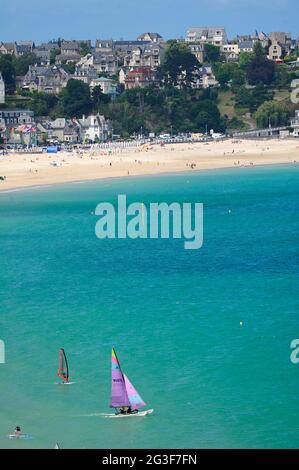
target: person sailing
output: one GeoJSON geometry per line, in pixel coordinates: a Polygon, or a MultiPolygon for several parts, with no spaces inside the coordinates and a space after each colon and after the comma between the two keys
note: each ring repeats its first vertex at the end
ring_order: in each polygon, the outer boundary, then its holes
{"type": "Polygon", "coordinates": [[[68,381],[69,380],[65,371],[64,373],[63,371],[62,376],[62,377],[64,381],[68,381]]]}
{"type": "Polygon", "coordinates": [[[119,411],[120,414],[126,414],[124,415],[130,414],[134,414],[138,412],[138,410],[132,410],[132,407],[130,406],[124,406],[120,408],[119,411]]]}

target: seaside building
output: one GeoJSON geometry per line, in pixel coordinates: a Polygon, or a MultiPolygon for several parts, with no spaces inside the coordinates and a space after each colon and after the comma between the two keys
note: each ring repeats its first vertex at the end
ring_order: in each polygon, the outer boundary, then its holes
{"type": "Polygon", "coordinates": [[[206,64],[200,68],[199,73],[199,77],[196,86],[198,88],[206,88],[218,86],[218,81],[217,81],[213,72],[212,66],[208,64],[206,64]]]}
{"type": "MultiPolygon", "coordinates": [[[[116,75],[118,68],[118,59],[115,55],[106,53],[94,52],[83,57],[77,62],[76,66],[85,68],[86,67],[92,67],[96,70],[97,74],[106,73],[110,75],[116,75]]],[[[93,78],[99,77],[98,76],[93,78]]]]}
{"type": "Polygon", "coordinates": [[[113,44],[113,52],[118,54],[118,56],[123,58],[125,56],[132,53],[132,51],[138,47],[146,46],[151,44],[151,41],[133,40],[121,40],[119,41],[114,41],[113,44]]]}
{"type": "Polygon", "coordinates": [[[55,62],[58,66],[64,63],[76,62],[80,60],[81,56],[80,51],[80,42],[78,41],[62,41],[60,49],[60,53],[56,57],[55,62]]]}
{"type": "Polygon", "coordinates": [[[50,127],[52,132],[50,134],[51,138],[58,141],[63,142],[64,140],[64,131],[66,124],[66,119],[64,118],[58,118],[56,119],[50,123],[50,127]]]}
{"type": "Polygon", "coordinates": [[[270,32],[269,34],[269,38],[272,43],[274,42],[275,43],[276,42],[282,45],[285,49],[289,50],[291,48],[292,44],[292,36],[290,32],[270,32]]]}
{"type": "Polygon", "coordinates": [[[148,67],[155,68],[161,65],[165,52],[164,47],[160,44],[151,43],[147,43],[140,46],[132,48],[129,53],[125,55],[124,60],[124,66],[131,67],[148,67]]]}
{"type": "Polygon", "coordinates": [[[163,38],[160,34],[156,33],[146,32],[137,37],[137,40],[140,41],[149,41],[153,43],[160,43],[164,42],[163,38]]]}
{"type": "Polygon", "coordinates": [[[73,123],[77,125],[79,129],[80,140],[86,143],[107,141],[112,133],[112,127],[110,121],[106,119],[103,115],[98,114],[96,115],[91,115],[87,117],[84,116],[80,119],[74,119],[73,123]]]}
{"type": "Polygon", "coordinates": [[[75,68],[75,72],[73,78],[79,80],[80,80],[89,85],[91,81],[98,78],[98,74],[96,69],[93,65],[85,64],[77,64],[75,68]]]}
{"type": "Polygon", "coordinates": [[[295,116],[292,120],[291,118],[291,127],[294,129],[293,134],[294,137],[299,137],[299,110],[296,110],[295,112],[295,116]]]}
{"type": "Polygon", "coordinates": [[[190,27],[187,31],[185,39],[186,42],[190,42],[202,44],[210,44],[220,46],[227,43],[227,36],[226,31],[224,27],[190,27]]]}
{"type": "Polygon", "coordinates": [[[107,40],[101,39],[97,39],[95,45],[95,52],[102,54],[111,54],[113,51],[113,42],[115,42],[111,39],[107,40]]]}
{"type": "Polygon", "coordinates": [[[33,124],[34,122],[34,112],[30,110],[6,109],[0,109],[0,119],[2,119],[7,127],[11,127],[16,126],[20,124],[33,124]]]}
{"type": "Polygon", "coordinates": [[[35,91],[48,93],[53,94],[59,94],[66,85],[70,77],[70,76],[62,67],[58,66],[46,66],[30,65],[28,71],[23,80],[22,87],[23,90],[35,91]]]}
{"type": "Polygon", "coordinates": [[[15,48],[15,55],[19,57],[24,55],[27,54],[33,53],[35,48],[35,45],[33,41],[20,41],[22,42],[17,42],[15,48]]]}
{"type": "Polygon", "coordinates": [[[199,63],[203,63],[204,61],[204,45],[202,44],[192,44],[190,45],[189,46],[190,52],[195,56],[199,63]]]}
{"type": "Polygon", "coordinates": [[[80,138],[79,131],[79,127],[74,120],[70,119],[59,118],[53,121],[45,119],[37,124],[38,140],[40,142],[46,142],[46,141],[54,143],[62,142],[75,144],[79,142],[80,138]]]}
{"type": "Polygon", "coordinates": [[[254,48],[255,41],[251,39],[247,40],[245,40],[240,42],[238,45],[238,47],[239,53],[246,52],[248,53],[253,52],[254,48]]]}
{"type": "Polygon", "coordinates": [[[155,83],[155,75],[153,71],[150,67],[139,67],[132,70],[129,70],[124,80],[125,88],[126,90],[134,88],[142,88],[150,85],[151,84],[155,83]]]}
{"type": "Polygon", "coordinates": [[[231,43],[227,43],[229,44],[225,44],[220,47],[221,53],[224,54],[227,61],[236,61],[239,59],[239,55],[240,51],[239,48],[239,44],[231,43]]]}
{"type": "Polygon", "coordinates": [[[229,42],[233,43],[238,44],[249,41],[256,42],[260,42],[262,46],[262,47],[266,48],[269,45],[270,41],[268,35],[263,32],[259,32],[255,29],[254,33],[247,35],[238,35],[231,41],[229,42]]]}
{"type": "Polygon", "coordinates": [[[101,86],[102,93],[110,96],[113,102],[116,98],[118,94],[118,86],[116,82],[110,78],[104,77],[98,77],[100,78],[93,79],[90,83],[90,88],[91,90],[97,86],[101,86]]]}
{"type": "Polygon", "coordinates": [[[80,46],[78,41],[62,41],[61,46],[61,54],[65,57],[71,57],[71,58],[75,55],[80,55],[80,46]]]}
{"type": "Polygon", "coordinates": [[[0,104],[4,104],[5,102],[5,85],[1,72],[0,73],[0,104]]]}
{"type": "Polygon", "coordinates": [[[120,68],[118,75],[118,80],[120,85],[124,87],[125,85],[125,80],[128,73],[131,70],[130,67],[124,67],[124,66],[120,68]]]}
{"type": "Polygon", "coordinates": [[[50,49],[46,49],[40,46],[35,48],[34,53],[36,56],[38,60],[40,65],[46,65],[46,66],[50,65],[51,54],[51,50],[50,49]]]}
{"type": "Polygon", "coordinates": [[[1,42],[0,45],[0,54],[9,54],[13,55],[15,52],[15,43],[7,43],[1,42]]]}
{"type": "Polygon", "coordinates": [[[59,143],[70,143],[75,144],[80,142],[87,143],[103,142],[108,140],[112,132],[112,127],[110,121],[106,119],[103,115],[98,114],[96,115],[91,115],[87,117],[84,116],[80,119],[73,118],[73,119],[58,118],[53,121],[45,119],[41,120],[37,125],[39,141],[45,141],[59,143]]]}
{"type": "Polygon", "coordinates": [[[0,119],[1,127],[5,130],[1,132],[4,137],[6,143],[14,145],[24,145],[29,146],[36,145],[37,139],[37,131],[36,126],[34,120],[34,115],[33,111],[29,110],[24,110],[0,109],[0,119]]]}
{"type": "Polygon", "coordinates": [[[277,61],[275,62],[281,61],[283,54],[283,49],[281,45],[276,41],[272,41],[272,42],[269,48],[268,58],[273,61],[277,61]]]}

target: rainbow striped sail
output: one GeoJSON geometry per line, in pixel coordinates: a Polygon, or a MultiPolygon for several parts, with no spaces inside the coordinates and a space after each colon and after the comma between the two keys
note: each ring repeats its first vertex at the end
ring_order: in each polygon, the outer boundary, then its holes
{"type": "Polygon", "coordinates": [[[114,408],[118,408],[126,406],[132,408],[132,410],[138,410],[146,405],[134,387],[126,376],[122,372],[114,347],[112,350],[112,387],[111,396],[110,407],[114,408]]]}

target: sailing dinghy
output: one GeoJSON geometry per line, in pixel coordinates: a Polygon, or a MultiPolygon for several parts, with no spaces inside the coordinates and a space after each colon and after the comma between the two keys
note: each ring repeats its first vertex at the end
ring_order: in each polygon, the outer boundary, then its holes
{"type": "Polygon", "coordinates": [[[146,404],[127,377],[122,371],[114,347],[112,350],[112,386],[110,407],[116,409],[116,414],[108,414],[104,416],[111,418],[136,417],[141,417],[153,413],[153,409],[138,411],[142,408],[146,406],[146,404]]]}
{"type": "Polygon", "coordinates": [[[69,372],[69,368],[67,358],[65,352],[65,351],[62,347],[59,351],[59,358],[57,375],[63,380],[59,383],[65,385],[70,385],[74,383],[75,382],[70,382],[69,372]]]}

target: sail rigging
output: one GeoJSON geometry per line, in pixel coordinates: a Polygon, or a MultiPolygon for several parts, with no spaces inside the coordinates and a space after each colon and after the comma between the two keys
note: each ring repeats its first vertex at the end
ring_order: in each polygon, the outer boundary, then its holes
{"type": "Polygon", "coordinates": [[[69,370],[68,363],[65,352],[63,348],[61,348],[59,352],[59,357],[58,370],[57,374],[62,380],[67,381],[69,380],[69,370]]]}
{"type": "Polygon", "coordinates": [[[114,408],[127,407],[131,407],[134,411],[146,405],[136,390],[127,377],[123,373],[119,362],[114,347],[112,350],[112,385],[110,407],[114,408]]]}

